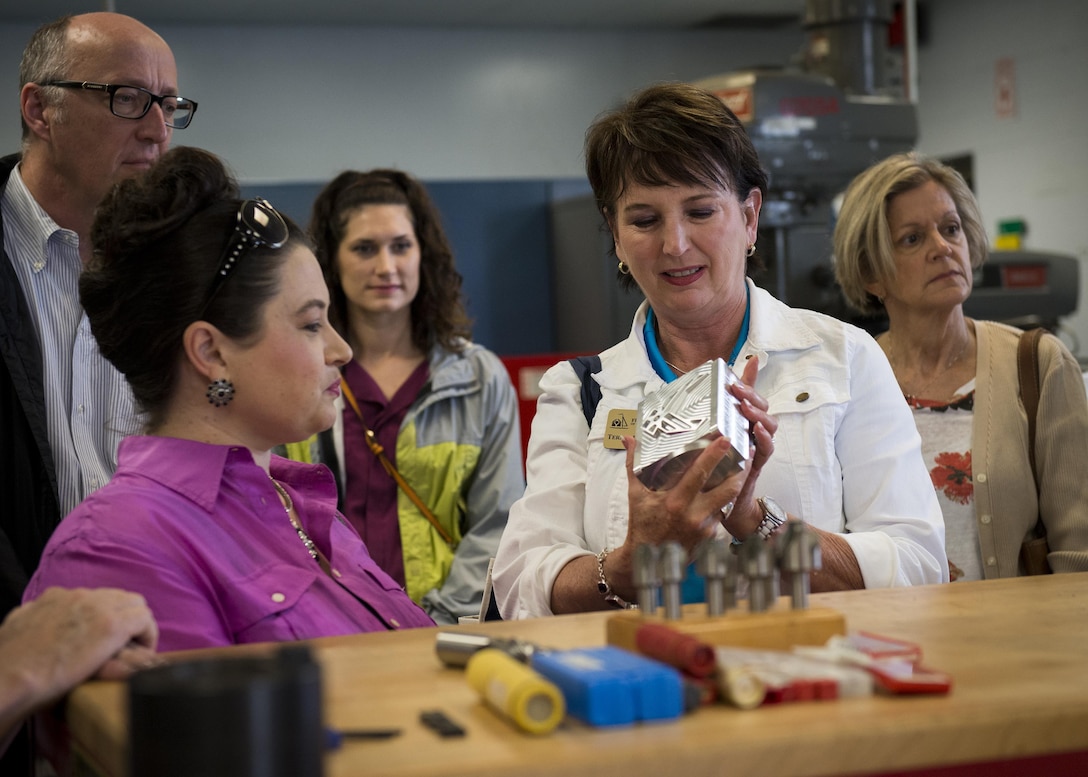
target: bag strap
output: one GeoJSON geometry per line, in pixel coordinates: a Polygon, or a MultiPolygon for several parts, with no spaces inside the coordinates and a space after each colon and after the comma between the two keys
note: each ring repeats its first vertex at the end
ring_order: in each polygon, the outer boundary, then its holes
{"type": "MultiPolygon", "coordinates": [[[[1039,486],[1035,454],[1036,420],[1040,389],[1040,372],[1038,350],[1038,343],[1046,331],[1041,327],[1022,333],[1019,338],[1017,360],[1021,396],[1025,409],[1028,422],[1028,454],[1034,483],[1038,494],[1039,486]]],[[[1040,517],[1036,525],[1037,536],[1045,535],[1045,528],[1040,517]]]]}
{"type": "Polygon", "coordinates": [[[592,374],[600,372],[601,368],[601,360],[599,355],[575,357],[568,360],[581,383],[581,390],[580,394],[582,409],[588,426],[592,428],[592,423],[598,405],[602,397],[600,385],[592,378],[592,374]]]}
{"type": "Polygon", "coordinates": [[[341,382],[342,394],[355,413],[364,430],[366,443],[371,452],[376,456],[383,467],[451,549],[455,544],[453,538],[440,524],[427,506],[399,472],[389,458],[385,455],[383,446],[377,441],[376,437],[363,418],[358,402],[346,381],[342,377],[341,382]]]}

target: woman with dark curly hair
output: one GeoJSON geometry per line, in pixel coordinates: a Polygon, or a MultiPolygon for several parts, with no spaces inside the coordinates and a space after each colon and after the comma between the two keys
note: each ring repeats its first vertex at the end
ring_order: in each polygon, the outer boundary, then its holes
{"type": "Polygon", "coordinates": [[[374,557],[438,623],[453,623],[480,610],[489,559],[494,556],[512,503],[524,490],[516,394],[503,365],[491,351],[470,342],[470,324],[462,302],[461,281],[437,211],[422,183],[399,170],[343,171],[324,188],[314,203],[310,229],[331,295],[330,321],[352,346],[355,356],[343,369],[344,406],[333,429],[316,440],[288,447],[292,457],[325,462],[338,474],[343,511],[362,536],[374,557]]]}
{"type": "Polygon", "coordinates": [[[177,148],[167,153],[145,176],[120,183],[98,208],[92,232],[94,256],[80,277],[80,297],[102,354],[125,376],[148,423],[144,433],[121,441],[117,474],[64,519],[50,540],[24,598],[35,599],[50,586],[118,588],[142,593],[158,622],[162,651],[262,641],[283,641],[434,624],[377,565],[358,536],[337,511],[337,494],[331,474],[323,467],[289,461],[271,454],[273,447],[317,433],[333,424],[340,389],[339,368],[351,358],[350,347],[328,323],[329,291],[304,233],[263,199],[240,200],[237,185],[218,158],[197,148],[177,148]]]}

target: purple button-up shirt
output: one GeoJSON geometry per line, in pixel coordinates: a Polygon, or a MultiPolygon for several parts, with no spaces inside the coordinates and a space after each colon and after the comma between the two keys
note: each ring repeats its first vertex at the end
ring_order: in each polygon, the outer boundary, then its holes
{"type": "Polygon", "coordinates": [[[265,641],[284,641],[430,625],[434,623],[372,559],[361,539],[336,510],[337,494],[332,474],[323,466],[303,464],[272,456],[271,473],[289,492],[306,532],[331,563],[333,578],[323,572],[295,532],[269,478],[244,447],[212,445],[173,438],[135,436],[120,442],[118,470],[109,483],[86,499],[64,519],[47,544],[41,563],[24,596],[24,602],[36,598],[48,587],[114,587],[141,593],[156,617],[160,631],[159,650],[166,651],[265,641]]]}

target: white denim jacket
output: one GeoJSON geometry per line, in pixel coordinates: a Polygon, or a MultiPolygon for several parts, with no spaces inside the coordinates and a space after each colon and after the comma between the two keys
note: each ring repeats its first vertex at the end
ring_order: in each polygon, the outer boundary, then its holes
{"type": "MultiPolygon", "coordinates": [[[[830,317],[786,306],[748,280],[751,303],[749,336],[736,362],[739,374],[745,359],[758,356],[760,367],[755,387],[779,421],[774,454],[760,473],[757,494],[771,496],[791,514],[821,529],[843,533],[856,556],[867,588],[948,582],[942,514],[922,459],[918,433],[884,354],[868,333],[830,317]]],[[[527,455],[527,488],[523,497],[513,505],[494,567],[494,588],[503,619],[549,616],[551,588],[561,569],[576,557],[623,545],[627,530],[628,504],[624,451],[602,447],[610,409],[636,410],[640,399],[665,385],[649,363],[642,334],[648,307],[645,301],[636,313],[629,338],[601,354],[602,370],[595,376],[603,394],[588,436],[580,399],[581,383],[565,360],[544,374],[527,455]]]]}

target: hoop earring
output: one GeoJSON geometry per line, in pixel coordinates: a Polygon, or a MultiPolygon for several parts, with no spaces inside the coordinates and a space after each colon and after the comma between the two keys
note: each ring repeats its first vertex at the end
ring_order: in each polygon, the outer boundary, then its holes
{"type": "Polygon", "coordinates": [[[629,275],[630,273],[629,268],[622,260],[618,262],[618,271],[623,275],[629,275]]]}
{"type": "Polygon", "coordinates": [[[755,253],[756,247],[755,243],[753,243],[748,246],[746,253],[746,257],[750,258],[755,253]]]}
{"type": "Polygon", "coordinates": [[[230,403],[234,397],[235,389],[232,382],[226,379],[220,378],[211,382],[208,387],[206,394],[209,403],[216,407],[223,407],[230,403]]]}

